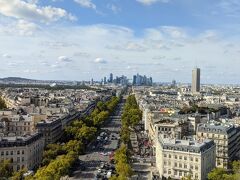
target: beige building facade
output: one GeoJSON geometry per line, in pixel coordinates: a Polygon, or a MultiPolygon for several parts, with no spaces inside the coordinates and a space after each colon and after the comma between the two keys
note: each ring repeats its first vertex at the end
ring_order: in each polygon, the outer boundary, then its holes
{"type": "Polygon", "coordinates": [[[16,171],[20,170],[22,168],[26,168],[29,170],[31,170],[37,167],[41,163],[43,151],[44,149],[44,139],[42,135],[38,133],[35,134],[26,136],[18,137],[17,136],[13,137],[0,137],[0,162],[4,161],[5,160],[9,160],[11,161],[11,165],[13,170],[16,171]]]}
{"type": "Polygon", "coordinates": [[[239,158],[240,148],[240,131],[239,127],[235,127],[232,125],[211,124],[199,124],[197,129],[197,133],[196,134],[198,139],[213,139],[216,145],[216,166],[218,167],[225,168],[227,169],[232,161],[239,158]]]}
{"type": "Polygon", "coordinates": [[[207,175],[215,166],[215,143],[211,140],[206,140],[200,143],[201,142],[186,140],[178,140],[174,139],[166,138],[159,136],[156,146],[156,165],[159,172],[161,178],[165,178],[180,179],[189,175],[194,179],[199,180],[207,180],[207,175]]]}
{"type": "Polygon", "coordinates": [[[31,115],[0,115],[0,122],[4,122],[5,126],[5,132],[8,134],[12,134],[17,136],[21,136],[27,134],[31,134],[35,132],[35,128],[33,118],[31,115]]]}

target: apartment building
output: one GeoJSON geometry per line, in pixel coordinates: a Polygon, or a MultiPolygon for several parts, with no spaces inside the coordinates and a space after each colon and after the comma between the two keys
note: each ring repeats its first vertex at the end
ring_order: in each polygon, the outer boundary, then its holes
{"type": "Polygon", "coordinates": [[[17,96],[17,97],[15,102],[17,106],[29,106],[31,103],[31,98],[28,96],[17,96]]]}
{"type": "Polygon", "coordinates": [[[35,130],[33,118],[31,115],[21,115],[15,114],[17,115],[11,114],[13,115],[0,115],[0,122],[4,122],[5,126],[5,132],[8,133],[15,134],[13,135],[19,136],[27,134],[31,134],[36,131],[35,130]]]}
{"type": "Polygon", "coordinates": [[[31,98],[31,104],[34,104],[34,106],[47,106],[49,101],[49,98],[48,98],[44,96],[41,96],[37,95],[31,98]]]}
{"type": "Polygon", "coordinates": [[[20,170],[22,168],[26,168],[30,170],[36,168],[40,163],[42,159],[42,156],[44,148],[44,140],[42,134],[36,133],[35,134],[22,136],[21,137],[17,136],[9,137],[11,136],[4,137],[0,137],[0,163],[4,160],[9,160],[12,162],[11,165],[13,170],[16,171],[20,170]]]}
{"type": "Polygon", "coordinates": [[[228,168],[231,162],[239,157],[240,149],[240,128],[229,124],[213,123],[209,124],[199,124],[197,129],[197,133],[196,134],[198,139],[213,139],[216,145],[216,166],[219,167],[224,168],[228,168]]]}
{"type": "Polygon", "coordinates": [[[46,120],[43,120],[37,123],[36,128],[38,132],[42,133],[45,140],[45,145],[52,144],[50,143],[55,143],[57,141],[61,138],[63,133],[62,128],[62,123],[60,118],[56,119],[46,120]]]}
{"type": "Polygon", "coordinates": [[[201,122],[201,118],[200,115],[196,114],[192,114],[190,115],[189,115],[187,119],[189,125],[188,130],[190,135],[191,133],[191,135],[195,134],[197,129],[197,125],[201,122]]]}
{"type": "Polygon", "coordinates": [[[154,141],[157,139],[157,135],[159,134],[163,134],[165,138],[166,137],[178,138],[180,139],[187,135],[188,131],[188,123],[186,117],[167,117],[159,115],[157,112],[153,112],[152,114],[149,114],[149,118],[148,121],[149,121],[148,126],[148,131],[147,131],[150,138],[151,139],[154,141]]]}
{"type": "Polygon", "coordinates": [[[156,165],[159,172],[161,178],[165,178],[180,179],[189,175],[194,179],[201,180],[207,180],[207,175],[215,166],[215,152],[216,146],[212,140],[205,140],[201,142],[196,141],[192,140],[180,140],[173,138],[174,139],[168,138],[164,138],[161,134],[158,138],[156,145],[156,165]]]}
{"type": "Polygon", "coordinates": [[[168,137],[180,139],[187,135],[188,131],[188,125],[187,121],[185,121],[181,119],[179,120],[180,119],[164,118],[159,121],[159,122],[154,125],[157,135],[161,134],[166,138],[168,137]]]}

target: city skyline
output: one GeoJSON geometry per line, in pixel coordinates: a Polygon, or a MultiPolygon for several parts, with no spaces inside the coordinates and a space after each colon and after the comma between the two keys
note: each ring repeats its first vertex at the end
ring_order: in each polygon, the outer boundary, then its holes
{"type": "Polygon", "coordinates": [[[191,71],[194,66],[201,68],[201,77],[202,83],[239,84],[238,77],[240,73],[237,68],[240,64],[238,58],[240,50],[237,20],[240,15],[238,11],[240,4],[237,0],[204,1],[168,0],[142,0],[124,1],[114,0],[110,1],[82,0],[54,0],[48,2],[39,0],[0,0],[0,38],[1,42],[0,47],[0,61],[3,65],[0,69],[1,73],[0,77],[7,77],[14,76],[38,79],[69,80],[89,80],[93,78],[103,77],[108,71],[117,74],[123,74],[129,77],[138,72],[152,77],[157,82],[170,82],[173,78],[180,82],[191,83],[191,71]]]}

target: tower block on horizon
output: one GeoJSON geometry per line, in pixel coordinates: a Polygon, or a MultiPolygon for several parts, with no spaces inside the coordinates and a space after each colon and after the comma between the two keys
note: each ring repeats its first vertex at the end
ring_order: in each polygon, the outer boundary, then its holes
{"type": "Polygon", "coordinates": [[[196,94],[200,93],[200,68],[194,68],[192,71],[192,85],[191,90],[192,88],[192,94],[196,94]]]}

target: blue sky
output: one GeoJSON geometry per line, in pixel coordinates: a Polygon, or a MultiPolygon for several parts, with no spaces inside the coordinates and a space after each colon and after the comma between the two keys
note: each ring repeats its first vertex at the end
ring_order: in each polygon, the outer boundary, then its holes
{"type": "Polygon", "coordinates": [[[116,75],[124,74],[130,77],[134,74],[138,73],[152,76],[155,81],[170,81],[174,79],[181,82],[191,82],[191,69],[198,65],[202,70],[202,83],[239,83],[240,73],[239,69],[240,41],[239,31],[240,23],[240,0],[234,0],[10,0],[0,0],[0,62],[3,66],[0,66],[1,77],[12,76],[17,76],[40,79],[81,80],[88,80],[92,78],[98,80],[112,72],[116,75]]]}

